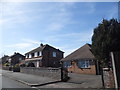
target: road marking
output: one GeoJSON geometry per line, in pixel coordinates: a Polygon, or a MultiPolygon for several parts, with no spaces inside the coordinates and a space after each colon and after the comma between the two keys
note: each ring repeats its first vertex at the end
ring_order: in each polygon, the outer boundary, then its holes
{"type": "Polygon", "coordinates": [[[38,90],[41,90],[36,87],[30,87],[38,90]]]}

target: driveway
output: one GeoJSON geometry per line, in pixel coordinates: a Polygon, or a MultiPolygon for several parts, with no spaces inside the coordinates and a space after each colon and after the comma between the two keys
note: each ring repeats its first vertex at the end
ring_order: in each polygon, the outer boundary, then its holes
{"type": "Polygon", "coordinates": [[[101,88],[102,86],[102,82],[101,75],[92,75],[80,74],[70,73],[68,74],[70,78],[71,79],[67,82],[72,83],[80,84],[84,87],[87,88],[91,87],[89,88],[101,88]]]}

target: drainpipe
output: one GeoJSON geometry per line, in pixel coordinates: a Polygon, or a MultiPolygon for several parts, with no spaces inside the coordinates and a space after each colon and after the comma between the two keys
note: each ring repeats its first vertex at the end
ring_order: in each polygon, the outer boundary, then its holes
{"type": "Polygon", "coordinates": [[[115,63],[114,56],[113,52],[111,52],[111,56],[112,60],[113,71],[115,82],[115,88],[118,88],[117,78],[116,73],[115,63]]]}

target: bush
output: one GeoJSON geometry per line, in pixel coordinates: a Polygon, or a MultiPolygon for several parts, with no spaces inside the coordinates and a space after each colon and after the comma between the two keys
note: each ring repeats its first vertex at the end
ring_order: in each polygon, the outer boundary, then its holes
{"type": "Polygon", "coordinates": [[[26,67],[26,65],[25,64],[21,64],[20,67],[26,67]]]}
{"type": "Polygon", "coordinates": [[[4,66],[9,66],[9,63],[5,63],[4,66]]]}
{"type": "Polygon", "coordinates": [[[20,72],[20,68],[19,64],[16,64],[13,68],[13,72],[20,72]]]}

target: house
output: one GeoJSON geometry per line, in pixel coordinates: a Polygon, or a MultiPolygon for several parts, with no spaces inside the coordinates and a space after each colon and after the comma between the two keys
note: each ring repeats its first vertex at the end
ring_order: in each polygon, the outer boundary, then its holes
{"type": "Polygon", "coordinates": [[[30,51],[25,54],[25,62],[28,66],[28,64],[32,63],[34,64],[30,64],[33,66],[38,67],[60,67],[60,61],[63,57],[64,52],[51,46],[47,44],[46,45],[40,44],[40,46],[35,49],[34,49],[30,51]]]}
{"type": "Polygon", "coordinates": [[[1,61],[2,65],[6,63],[8,63],[9,57],[8,55],[4,55],[1,59],[1,61]]]}
{"type": "Polygon", "coordinates": [[[11,56],[9,58],[9,63],[13,66],[20,63],[21,62],[25,60],[25,56],[19,53],[16,53],[16,52],[11,56]]]}
{"type": "Polygon", "coordinates": [[[95,57],[91,51],[91,45],[89,44],[85,44],[85,45],[73,52],[69,55],[62,59],[61,60],[63,67],[65,68],[70,72],[84,74],[99,74],[99,68],[97,60],[96,61],[95,57]]]}

